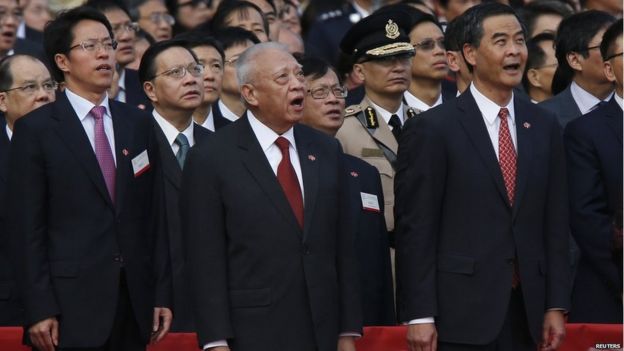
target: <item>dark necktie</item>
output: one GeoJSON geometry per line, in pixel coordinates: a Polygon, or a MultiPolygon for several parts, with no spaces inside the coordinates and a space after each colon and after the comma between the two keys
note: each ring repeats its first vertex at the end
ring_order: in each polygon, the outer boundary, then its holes
{"type": "Polygon", "coordinates": [[[107,109],[103,106],[94,106],[90,112],[95,121],[94,131],[95,141],[95,154],[105,181],[106,186],[112,202],[115,203],[115,184],[116,168],[111,147],[106,135],[104,127],[104,116],[107,109]]]}
{"type": "Polygon", "coordinates": [[[277,173],[277,179],[281,186],[294,213],[300,227],[303,229],[304,219],[304,211],[303,202],[300,185],[296,174],[290,160],[289,149],[290,142],[285,137],[278,137],[275,142],[282,154],[282,159],[278,166],[277,173]]]}
{"type": "Polygon", "coordinates": [[[181,169],[185,168],[184,167],[185,160],[190,147],[187,137],[183,134],[179,133],[174,142],[176,144],[180,147],[179,148],[176,154],[176,158],[181,169]]]}
{"type": "Polygon", "coordinates": [[[399,137],[401,132],[402,125],[398,115],[394,114],[393,114],[390,119],[388,123],[393,128],[392,131],[393,135],[394,135],[396,140],[399,141],[399,137]]]}
{"type": "Polygon", "coordinates": [[[509,111],[505,108],[501,108],[498,115],[500,120],[499,133],[499,146],[499,163],[503,177],[510,205],[513,205],[515,192],[516,174],[516,154],[508,126],[508,121],[509,111]]]}

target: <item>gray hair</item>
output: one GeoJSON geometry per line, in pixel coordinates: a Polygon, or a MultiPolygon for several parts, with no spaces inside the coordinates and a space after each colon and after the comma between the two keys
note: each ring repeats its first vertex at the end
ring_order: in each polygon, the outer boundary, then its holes
{"type": "Polygon", "coordinates": [[[289,54],[287,47],[283,44],[275,42],[266,42],[253,45],[243,52],[236,62],[236,74],[239,87],[245,84],[250,83],[255,73],[255,58],[262,52],[268,50],[278,50],[289,54]]]}

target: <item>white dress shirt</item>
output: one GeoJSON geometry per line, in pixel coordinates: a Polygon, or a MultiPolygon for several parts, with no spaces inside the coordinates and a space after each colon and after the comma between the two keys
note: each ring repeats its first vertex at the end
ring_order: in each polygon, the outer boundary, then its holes
{"type": "MultiPolygon", "coordinates": [[[[65,92],[70,104],[81,122],[92,147],[95,154],[95,118],[89,114],[90,112],[96,105],[71,91],[70,89],[66,88],[65,92]]],[[[104,124],[105,133],[109,143],[116,166],[115,138],[112,120],[108,97],[107,93],[99,106],[105,107],[104,124]]]]}
{"type": "Polygon", "coordinates": [[[402,126],[403,124],[404,126],[404,105],[402,102],[396,112],[393,113],[384,109],[377,105],[373,102],[369,100],[372,106],[375,110],[377,114],[381,116],[391,130],[394,128],[390,125],[388,123],[393,114],[397,115],[402,126]]]}
{"type": "Polygon", "coordinates": [[[430,106],[426,103],[415,96],[408,91],[405,91],[404,96],[405,100],[410,107],[415,108],[422,111],[426,111],[431,108],[435,107],[442,104],[442,95],[441,93],[435,103],[431,106],[430,106]]]}
{"type": "MultiPolygon", "coordinates": [[[[596,97],[582,88],[574,81],[571,84],[570,88],[572,96],[578,107],[582,115],[586,114],[596,108],[601,101],[601,100],[596,97]]],[[[613,95],[612,91],[603,101],[608,102],[613,95]]]]}
{"type": "Polygon", "coordinates": [[[8,141],[11,141],[13,132],[12,131],[9,127],[8,125],[9,124],[5,125],[5,127],[8,139],[10,140],[8,141]]]}
{"type": "Polygon", "coordinates": [[[214,122],[214,117],[212,107],[208,115],[202,124],[197,123],[201,126],[215,133],[216,129],[214,122]]]}
{"type": "Polygon", "coordinates": [[[218,100],[218,105],[221,112],[223,116],[224,117],[229,120],[233,122],[237,120],[239,117],[226,106],[222,101],[223,100],[218,100]]]}
{"type": "Polygon", "coordinates": [[[186,136],[191,148],[195,143],[194,138],[194,124],[191,120],[188,126],[181,132],[154,109],[152,112],[154,118],[160,127],[164,134],[175,156],[179,150],[179,145],[175,141],[179,133],[181,133],[186,136]]]}
{"type": "Polygon", "coordinates": [[[615,101],[616,101],[622,110],[623,107],[623,98],[619,96],[616,94],[613,96],[615,97],[615,101]]]}
{"type": "Polygon", "coordinates": [[[116,97],[115,100],[121,102],[126,102],[126,93],[125,80],[125,76],[126,70],[122,68],[118,81],[118,92],[116,97]]]}

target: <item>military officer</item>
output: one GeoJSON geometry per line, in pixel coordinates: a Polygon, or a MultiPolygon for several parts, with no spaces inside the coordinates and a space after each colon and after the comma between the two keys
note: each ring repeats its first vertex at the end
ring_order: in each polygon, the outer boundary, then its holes
{"type": "Polygon", "coordinates": [[[344,124],[338,131],[336,136],[342,144],[345,153],[358,157],[376,167],[380,173],[385,202],[385,216],[387,228],[391,235],[394,228],[393,210],[394,200],[393,184],[395,172],[394,165],[397,155],[398,139],[404,122],[419,112],[403,103],[403,95],[410,83],[412,58],[414,54],[414,49],[405,33],[409,23],[409,17],[403,13],[394,11],[386,11],[381,13],[375,13],[361,20],[348,31],[341,43],[341,51],[353,56],[354,72],[364,83],[365,96],[361,103],[347,108],[344,124]]]}

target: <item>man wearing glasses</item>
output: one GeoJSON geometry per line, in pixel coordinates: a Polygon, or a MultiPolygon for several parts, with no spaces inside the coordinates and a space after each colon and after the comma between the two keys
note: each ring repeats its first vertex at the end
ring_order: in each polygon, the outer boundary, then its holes
{"type": "Polygon", "coordinates": [[[414,49],[405,33],[409,23],[409,16],[401,12],[393,11],[384,11],[367,17],[356,24],[348,31],[341,43],[341,48],[344,53],[352,56],[354,64],[353,71],[363,82],[366,94],[361,104],[348,107],[343,125],[336,134],[342,145],[345,153],[361,158],[377,168],[380,172],[385,202],[385,218],[388,232],[392,232],[394,228],[393,208],[394,204],[393,182],[395,173],[394,166],[398,144],[398,139],[403,125],[406,120],[416,115],[416,111],[403,103],[403,95],[410,85],[410,71],[414,49]]]}
{"type": "MultiPolygon", "coordinates": [[[[4,115],[4,119],[0,125],[0,198],[4,200],[7,171],[7,158],[14,122],[27,113],[47,103],[55,100],[56,83],[51,79],[49,71],[39,60],[31,56],[21,55],[15,55],[0,60],[0,110],[4,115]]],[[[4,217],[6,203],[0,199],[0,241],[0,326],[21,325],[23,318],[21,307],[18,301],[18,292],[13,275],[13,266],[9,260],[8,238],[5,234],[4,217]]]]}
{"type": "Polygon", "coordinates": [[[72,349],[83,350],[144,350],[149,340],[158,341],[168,332],[173,312],[169,309],[171,287],[165,247],[160,245],[167,240],[155,238],[150,220],[154,189],[154,175],[158,173],[156,155],[151,144],[152,127],[150,117],[136,108],[109,99],[107,93],[113,78],[115,42],[110,24],[102,14],[88,7],[80,7],[64,13],[46,27],[44,41],[55,79],[64,82],[65,89],[54,102],[37,109],[15,123],[8,164],[7,199],[12,205],[6,212],[7,225],[17,278],[24,306],[27,341],[40,351],[72,349]]]}
{"type": "Polygon", "coordinates": [[[0,57],[10,56],[16,54],[24,54],[33,56],[45,63],[45,56],[40,46],[29,40],[17,38],[17,31],[20,23],[23,17],[23,13],[16,0],[0,0],[0,57]]]}
{"type": "Polygon", "coordinates": [[[133,18],[136,19],[141,29],[142,29],[149,34],[157,41],[167,40],[172,38],[173,25],[175,24],[175,19],[169,12],[163,0],[131,0],[129,6],[133,18]]]}
{"type": "Polygon", "coordinates": [[[169,257],[172,267],[173,293],[173,306],[176,316],[171,329],[178,332],[193,332],[194,326],[190,306],[184,265],[185,261],[182,248],[182,238],[178,200],[183,167],[190,148],[208,138],[211,132],[193,122],[192,115],[203,101],[203,81],[204,65],[198,63],[197,57],[187,46],[187,42],[176,40],[158,42],[147,50],[143,56],[139,70],[139,76],[146,94],[154,106],[152,113],[159,160],[161,166],[162,174],[157,177],[159,193],[158,223],[157,228],[163,231],[162,236],[166,236],[169,244],[169,257]]]}

